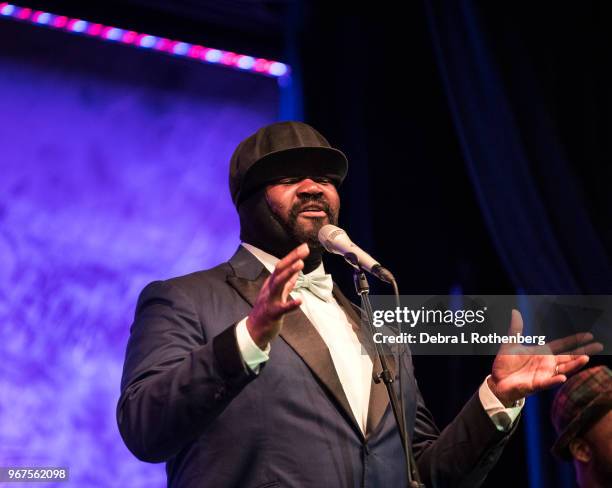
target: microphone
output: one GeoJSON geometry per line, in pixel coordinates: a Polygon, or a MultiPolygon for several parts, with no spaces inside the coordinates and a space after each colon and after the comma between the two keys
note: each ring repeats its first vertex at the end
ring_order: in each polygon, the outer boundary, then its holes
{"type": "Polygon", "coordinates": [[[394,282],[395,279],[390,271],[383,267],[372,257],[352,242],[344,230],[336,226],[328,224],[319,229],[318,238],[322,245],[328,252],[341,255],[351,264],[367,271],[381,280],[390,283],[394,282]]]}

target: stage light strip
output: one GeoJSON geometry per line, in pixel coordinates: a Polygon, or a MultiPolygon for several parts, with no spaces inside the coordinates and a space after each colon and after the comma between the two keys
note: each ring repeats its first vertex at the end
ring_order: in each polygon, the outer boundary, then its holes
{"type": "Polygon", "coordinates": [[[289,66],[280,62],[197,45],[147,34],[91,22],[85,20],[58,15],[43,11],[18,6],[5,2],[0,2],[0,16],[14,19],[36,25],[40,25],[55,29],[101,39],[108,41],[161,52],[175,56],[187,58],[210,64],[215,64],[230,67],[236,69],[279,78],[290,74],[289,66]]]}

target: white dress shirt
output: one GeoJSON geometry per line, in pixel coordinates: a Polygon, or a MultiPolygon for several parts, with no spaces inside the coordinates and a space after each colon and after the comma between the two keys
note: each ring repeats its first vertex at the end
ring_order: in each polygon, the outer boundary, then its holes
{"type": "MultiPolygon", "coordinates": [[[[337,373],[354,415],[364,433],[366,428],[373,365],[369,355],[362,353],[362,347],[354,330],[345,313],[333,297],[329,301],[325,301],[314,295],[306,287],[292,290],[291,296],[302,300],[301,309],[316,329],[328,348],[337,373]]],[[[507,409],[491,391],[486,378],[479,389],[479,398],[485,410],[498,430],[503,431],[509,430],[518,416],[524,404],[524,398],[513,407],[507,409]]],[[[261,350],[252,339],[247,329],[245,316],[236,326],[236,336],[239,349],[247,366],[257,374],[261,365],[269,359],[270,344],[265,350],[261,350]]],[[[279,259],[247,243],[241,244],[250,252],[272,273],[279,259]]],[[[308,275],[311,276],[325,274],[323,263],[308,275]]]]}

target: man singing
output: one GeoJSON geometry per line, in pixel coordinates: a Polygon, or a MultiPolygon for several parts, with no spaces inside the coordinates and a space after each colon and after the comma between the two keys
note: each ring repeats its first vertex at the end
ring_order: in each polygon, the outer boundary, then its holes
{"type": "MultiPolygon", "coordinates": [[[[371,379],[380,369],[380,361],[361,352],[367,334],[361,330],[359,315],[324,270],[317,234],[322,225],[337,223],[340,201],[337,191],[347,172],[347,158],[312,127],[299,122],[280,122],[262,128],[239,144],[230,162],[230,192],[240,218],[242,244],[230,260],[211,269],[149,284],[140,294],[128,344],[117,412],[118,427],[127,446],[141,461],[166,462],[169,487],[334,487],[403,487],[407,484],[402,447],[385,388],[371,379]]],[[[475,487],[482,483],[514,429],[526,395],[560,383],[589,360],[586,355],[497,355],[490,375],[450,425],[440,433],[422,399],[414,376],[410,355],[407,351],[398,365],[390,356],[390,368],[395,376],[402,367],[406,425],[423,482],[429,487],[475,487]]],[[[513,312],[510,334],[522,331],[520,314],[513,312]]]]}

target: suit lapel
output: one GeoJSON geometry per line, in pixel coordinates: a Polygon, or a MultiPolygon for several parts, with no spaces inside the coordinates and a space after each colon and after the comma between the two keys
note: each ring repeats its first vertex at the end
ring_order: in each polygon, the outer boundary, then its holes
{"type": "MultiPolygon", "coordinates": [[[[302,311],[298,308],[285,315],[284,324],[280,336],[295,352],[304,362],[336,402],[343,414],[361,435],[361,431],[355,419],[333,363],[329,350],[318,332],[302,311]]],[[[230,261],[235,272],[235,276],[229,275],[226,281],[253,307],[258,294],[270,272],[248,251],[241,247],[230,261]],[[247,257],[244,253],[248,253],[247,257]]]]}
{"type": "Polygon", "coordinates": [[[259,292],[265,280],[270,274],[263,265],[260,274],[253,280],[236,276],[228,276],[227,281],[239,294],[239,295],[253,307],[259,292]]]}
{"type": "MultiPolygon", "coordinates": [[[[362,324],[361,317],[357,307],[345,297],[335,283],[333,293],[335,298],[345,311],[349,319],[356,328],[361,342],[368,351],[373,363],[373,374],[377,374],[381,372],[381,363],[373,345],[370,332],[366,324],[362,324]]],[[[376,382],[372,379],[370,393],[366,431],[366,437],[370,436],[379,424],[389,404],[389,397],[385,385],[381,382],[376,382]]],[[[391,355],[386,355],[388,366],[391,373],[395,378],[395,358],[391,355]]]]}
{"type": "Polygon", "coordinates": [[[356,430],[361,431],[355,418],[337,373],[328,349],[322,338],[303,312],[298,308],[286,315],[285,322],[280,335],[307,365],[317,378],[325,387],[341,408],[344,414],[350,421],[356,430]]]}

